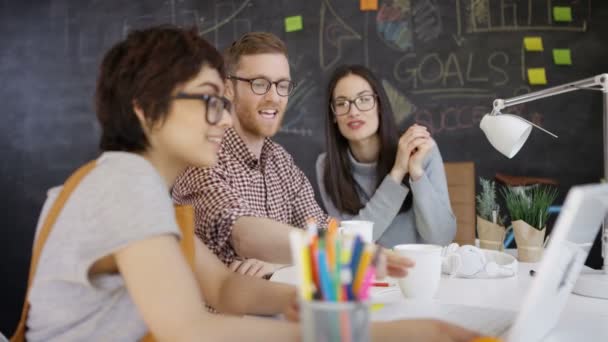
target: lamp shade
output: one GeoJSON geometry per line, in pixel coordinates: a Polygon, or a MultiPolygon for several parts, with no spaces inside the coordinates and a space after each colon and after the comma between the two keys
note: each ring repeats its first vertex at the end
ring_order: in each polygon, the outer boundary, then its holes
{"type": "Polygon", "coordinates": [[[516,116],[508,114],[499,114],[495,115],[489,114],[485,114],[480,123],[480,127],[493,147],[507,157],[512,158],[522,147],[530,134],[532,130],[532,125],[516,116]]]}

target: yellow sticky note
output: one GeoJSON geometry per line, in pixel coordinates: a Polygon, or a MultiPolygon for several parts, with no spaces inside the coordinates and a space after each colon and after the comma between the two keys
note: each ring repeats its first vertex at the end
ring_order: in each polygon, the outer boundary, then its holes
{"type": "Polygon", "coordinates": [[[525,37],[524,40],[524,46],[526,51],[543,51],[543,45],[542,38],[540,37],[525,37]]]}
{"type": "Polygon", "coordinates": [[[571,53],[570,49],[553,49],[553,59],[555,64],[558,65],[572,65],[571,54],[571,53]]]}
{"type": "Polygon", "coordinates": [[[370,310],[371,312],[375,312],[381,310],[386,305],[383,303],[375,303],[371,305],[370,310]]]}
{"type": "Polygon", "coordinates": [[[527,70],[528,74],[528,78],[530,85],[546,85],[547,83],[545,68],[530,68],[527,70]]]}
{"type": "Polygon", "coordinates": [[[371,11],[378,10],[378,0],[360,0],[360,10],[363,11],[371,11]]]}
{"type": "Polygon", "coordinates": [[[288,32],[292,32],[299,31],[303,29],[303,23],[302,16],[298,15],[298,16],[285,17],[285,31],[288,32]]]}
{"type": "Polygon", "coordinates": [[[571,7],[567,6],[554,6],[553,9],[553,16],[555,21],[558,22],[572,22],[572,12],[571,7]]]}

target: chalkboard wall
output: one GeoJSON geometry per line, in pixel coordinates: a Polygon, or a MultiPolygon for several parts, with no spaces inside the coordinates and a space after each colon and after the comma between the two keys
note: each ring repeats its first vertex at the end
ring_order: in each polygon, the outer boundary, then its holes
{"type": "Polygon", "coordinates": [[[228,0],[206,1],[184,0],[146,1],[88,0],[20,1],[0,0],[0,102],[2,118],[0,126],[0,179],[3,251],[0,266],[0,332],[10,333],[15,324],[22,299],[35,223],[48,188],[62,182],[74,168],[97,155],[99,131],[92,104],[97,68],[103,53],[130,30],[165,23],[197,27],[201,34],[221,49],[245,32],[261,30],[274,32],[288,44],[293,77],[300,83],[290,101],[281,132],[276,137],[294,156],[298,164],[315,185],[314,161],[323,148],[322,104],[326,80],[334,66],[346,63],[366,64],[379,76],[391,99],[401,129],[416,121],[430,127],[446,161],[475,161],[477,175],[492,178],[496,172],[553,178],[560,183],[561,199],[571,185],[598,181],[602,175],[602,101],[598,92],[581,91],[525,104],[511,110],[560,135],[556,140],[535,130],[522,151],[511,161],[493,150],[477,126],[482,115],[488,111],[494,98],[504,98],[541,89],[545,86],[529,86],[527,68],[545,68],[548,87],[608,72],[608,45],[602,34],[608,31],[608,1],[593,0],[379,0],[378,11],[361,12],[358,0],[228,0]],[[572,66],[555,66],[552,49],[571,49],[572,66]],[[552,11],[554,6],[569,6],[572,10],[572,22],[555,22],[552,11]],[[302,15],[303,27],[301,31],[285,33],[284,17],[302,15]],[[534,35],[542,39],[544,51],[532,52],[524,50],[523,38],[534,35]]]}

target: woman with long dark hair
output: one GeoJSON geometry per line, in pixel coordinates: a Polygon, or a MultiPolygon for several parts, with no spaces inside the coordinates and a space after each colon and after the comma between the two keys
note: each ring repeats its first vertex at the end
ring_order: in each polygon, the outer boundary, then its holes
{"type": "Polygon", "coordinates": [[[442,159],[436,144],[425,127],[415,124],[409,127],[402,136],[398,136],[391,107],[384,89],[370,70],[361,65],[345,65],[336,69],[330,80],[327,92],[325,129],[326,133],[326,152],[318,157],[316,165],[317,178],[324,205],[329,214],[344,219],[370,220],[374,222],[374,239],[387,248],[402,243],[419,243],[448,244],[455,237],[456,221],[451,209],[442,159]]]}

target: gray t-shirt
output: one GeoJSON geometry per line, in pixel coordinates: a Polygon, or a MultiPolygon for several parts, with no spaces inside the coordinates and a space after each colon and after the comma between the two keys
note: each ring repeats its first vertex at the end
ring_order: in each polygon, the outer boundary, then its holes
{"type": "MultiPolygon", "coordinates": [[[[30,294],[31,309],[29,313],[27,341],[135,341],[141,338],[148,330],[130,297],[121,274],[103,274],[88,278],[88,270],[94,262],[134,242],[163,234],[172,234],[181,237],[167,186],[155,168],[145,159],[133,153],[119,152],[106,152],[97,161],[96,166],[81,182],[66,202],[43,249],[30,294]]],[[[50,189],[38,223],[37,233],[58,193],[61,188],[50,189]]]]}

